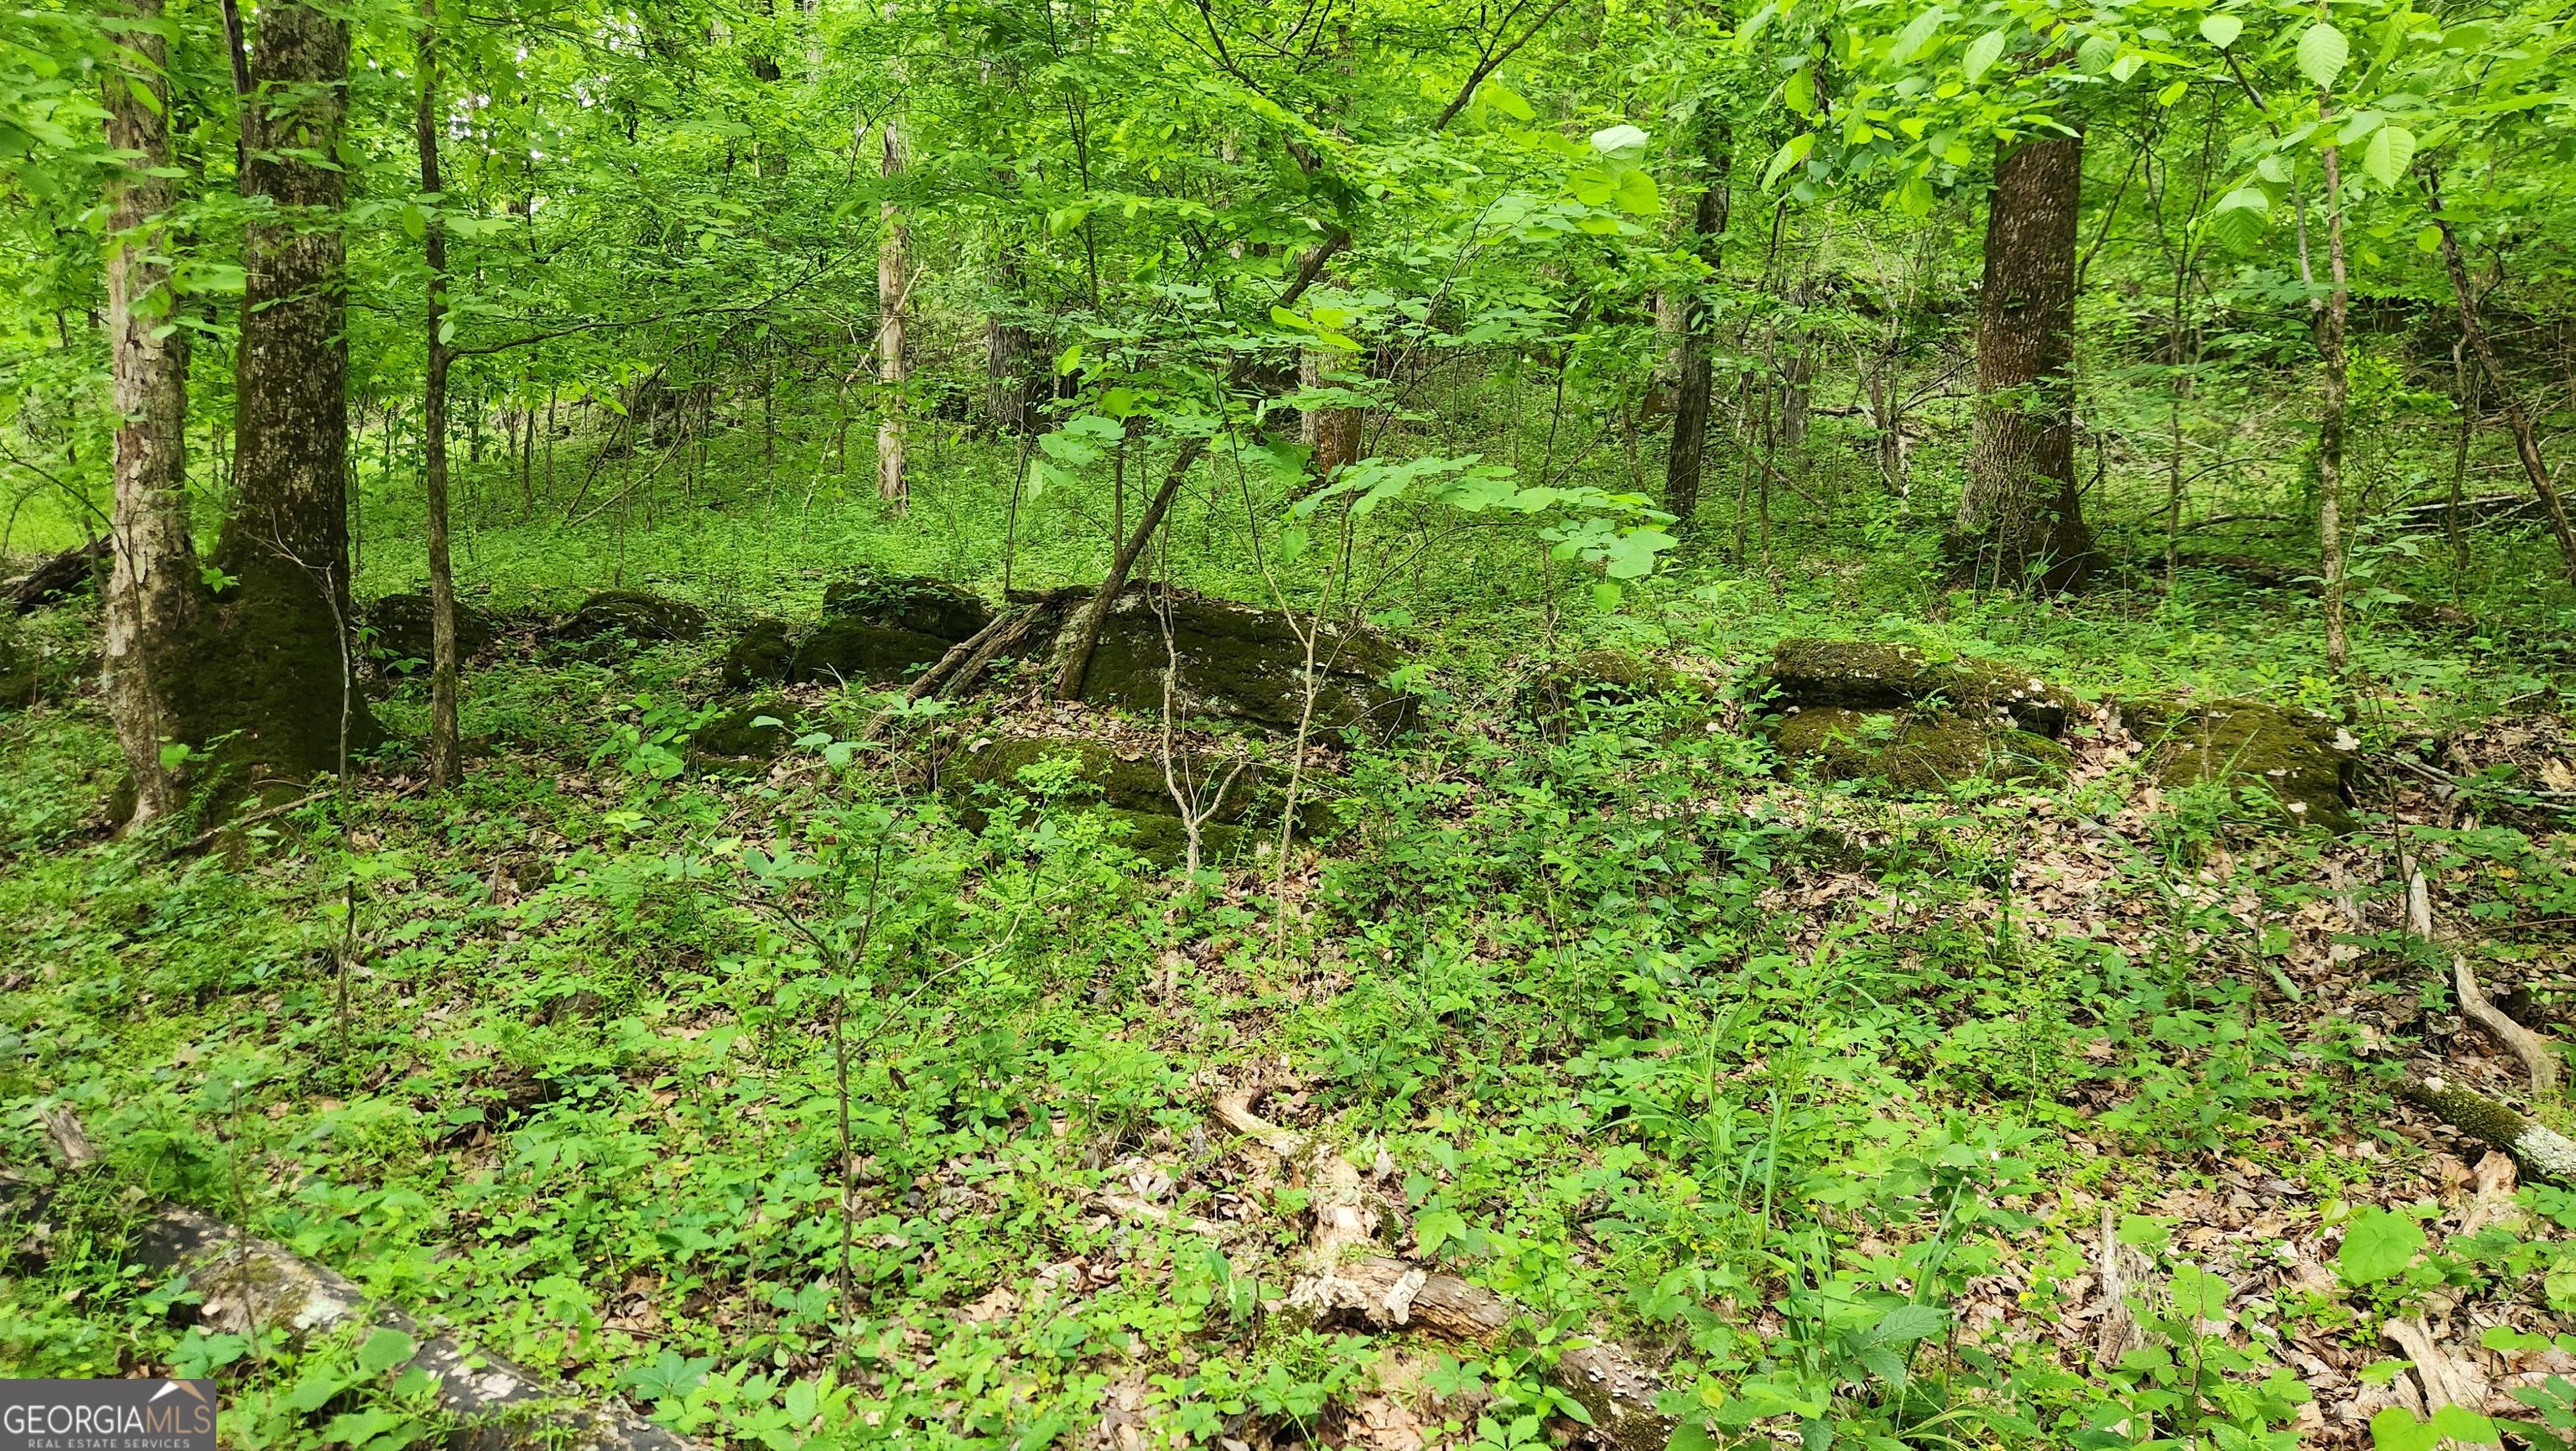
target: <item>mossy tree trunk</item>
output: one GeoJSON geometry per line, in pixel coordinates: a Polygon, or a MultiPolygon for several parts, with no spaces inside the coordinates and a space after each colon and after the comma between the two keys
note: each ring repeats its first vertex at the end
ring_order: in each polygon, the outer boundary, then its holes
{"type": "MultiPolygon", "coordinates": [[[[900,208],[891,199],[882,203],[878,266],[879,326],[877,340],[878,374],[883,400],[877,440],[879,498],[899,515],[909,506],[906,474],[906,387],[909,375],[906,342],[908,314],[908,234],[900,208]]],[[[880,124],[880,174],[889,179],[900,175],[906,162],[900,123],[890,116],[880,124]]]]}
{"type": "Polygon", "coordinates": [[[1729,183],[1732,155],[1732,135],[1722,122],[1703,120],[1707,174],[1688,223],[1691,250],[1709,268],[1709,276],[1682,299],[1680,335],[1674,367],[1674,430],[1668,455],[1663,507],[1677,517],[1676,530],[1688,531],[1700,497],[1713,383],[1711,347],[1715,315],[1707,291],[1715,283],[1729,217],[1729,183]]]}
{"type": "Polygon", "coordinates": [[[177,651],[200,613],[204,591],[189,529],[184,435],[190,353],[187,330],[169,326],[171,234],[162,223],[175,201],[172,181],[149,172],[172,166],[161,0],[132,0],[126,12],[136,23],[124,39],[140,63],[130,75],[112,75],[105,89],[108,145],[136,159],[109,183],[110,225],[118,240],[108,260],[109,333],[116,414],[111,579],[104,604],[104,690],[133,786],[132,824],[143,825],[180,805],[179,780],[161,763],[162,740],[178,726],[182,710],[177,688],[186,664],[177,651]]]}
{"type": "Polygon", "coordinates": [[[221,740],[218,757],[253,774],[297,779],[344,770],[349,751],[373,744],[379,734],[352,677],[355,648],[349,574],[344,238],[341,232],[344,172],[306,158],[334,155],[344,113],[349,44],[346,23],[301,0],[281,0],[258,14],[244,194],[257,207],[245,241],[246,278],[236,379],[236,505],[219,538],[212,562],[229,580],[196,632],[186,742],[202,747],[221,740]]]}
{"type": "Polygon", "coordinates": [[[2093,539],[2083,520],[2073,461],[2073,316],[2083,145],[2080,137],[2039,136],[2024,141],[1998,161],[1991,192],[1979,316],[1976,434],[1968,479],[1955,520],[1957,551],[1981,578],[2062,590],[2079,586],[2093,563],[2093,539]]]}

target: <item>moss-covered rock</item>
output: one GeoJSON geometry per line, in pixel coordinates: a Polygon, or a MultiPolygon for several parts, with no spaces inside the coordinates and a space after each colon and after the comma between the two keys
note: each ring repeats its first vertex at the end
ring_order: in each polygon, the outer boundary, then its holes
{"type": "MultiPolygon", "coordinates": [[[[394,674],[428,671],[433,649],[432,605],[427,593],[404,593],[384,596],[361,606],[361,620],[371,636],[369,648],[380,670],[394,674]]],[[[496,625],[489,616],[460,601],[454,608],[459,659],[470,658],[488,647],[496,636],[496,625]]]]}
{"type": "MultiPolygon", "coordinates": [[[[1182,716],[1244,721],[1286,733],[1296,730],[1305,711],[1307,645],[1276,612],[1185,593],[1175,593],[1169,601],[1173,647],[1180,663],[1174,708],[1182,716]]],[[[1410,723],[1413,699],[1381,683],[1402,659],[1392,644],[1369,632],[1326,629],[1317,644],[1317,676],[1312,725],[1323,732],[1358,726],[1382,738],[1410,723]]],[[[1161,617],[1162,591],[1139,588],[1120,596],[1103,622],[1084,682],[1084,700],[1159,716],[1169,661],[1161,617]]]]}
{"type": "Polygon", "coordinates": [[[1944,657],[1914,646],[1892,642],[1793,639],[1781,641],[1762,677],[1775,707],[1829,707],[1860,711],[1883,711],[1934,703],[1962,715],[1991,713],[1999,724],[2053,738],[2063,733],[2077,705],[2071,696],[2033,675],[1993,661],[1964,656],[1944,657]]]}
{"type": "Polygon", "coordinates": [[[554,631],[557,639],[588,644],[616,635],[637,643],[660,641],[692,641],[703,637],[709,620],[706,612],[686,602],[639,591],[610,591],[595,593],[554,631]]]}
{"type": "MultiPolygon", "coordinates": [[[[1118,751],[1099,741],[1079,738],[1021,737],[979,742],[947,759],[942,781],[966,802],[962,815],[975,828],[985,821],[984,805],[1000,791],[1025,787],[1021,773],[1029,767],[1059,762],[1068,772],[1068,799],[1126,822],[1134,829],[1127,844],[1152,860],[1165,865],[1185,859],[1186,834],[1156,753],[1118,751]]],[[[1197,782],[1202,807],[1211,806],[1201,830],[1204,856],[1213,860],[1276,828],[1285,801],[1286,771],[1257,761],[1236,769],[1234,760],[1214,753],[1191,753],[1182,762],[1184,785],[1197,782]]],[[[1316,796],[1317,779],[1309,774],[1298,806],[1299,834],[1311,838],[1329,835],[1340,826],[1330,803],[1316,796]]]]}
{"type": "Polygon", "coordinates": [[[783,753],[795,738],[799,712],[794,704],[779,698],[760,701],[709,720],[692,735],[689,756],[692,764],[706,770],[721,771],[759,768],[783,753]]]}
{"type": "Polygon", "coordinates": [[[928,577],[869,575],[829,584],[824,591],[823,610],[827,616],[847,616],[888,628],[956,643],[973,637],[992,621],[992,609],[982,598],[954,584],[928,577]]]}
{"type": "Polygon", "coordinates": [[[2071,764],[2070,752],[2046,736],[1957,714],[1889,713],[1824,706],[1798,710],[1769,722],[1767,731],[1783,763],[1831,781],[1871,781],[1903,793],[1939,791],[1977,777],[2009,783],[2062,778],[2071,764]]]}
{"type": "Polygon", "coordinates": [[[824,618],[797,643],[786,668],[791,681],[861,682],[892,686],[941,658],[953,646],[972,638],[991,622],[991,609],[979,597],[939,580],[911,576],[868,576],[827,586],[824,618]]]}
{"type": "Polygon", "coordinates": [[[2257,701],[2225,699],[2199,703],[2156,701],[2132,703],[2124,711],[2132,732],[2147,746],[2159,785],[2176,788],[2221,778],[2261,785],[2276,798],[2289,818],[2339,832],[2351,828],[2350,792],[2358,760],[2358,741],[2338,724],[2317,712],[2287,709],[2257,701]]]}
{"type": "Polygon", "coordinates": [[[729,688],[744,689],[756,684],[776,684],[787,680],[794,652],[789,624],[781,619],[763,617],[750,624],[729,648],[723,662],[723,677],[729,688]]]}
{"type": "Polygon", "coordinates": [[[1548,663],[1519,695],[1519,708],[1525,717],[1538,722],[1553,722],[1588,705],[1630,706],[1650,701],[1664,701],[1685,707],[1666,716],[1666,735],[1685,734],[1702,726],[1710,717],[1700,704],[1708,694],[1705,684],[1667,665],[1620,650],[1597,647],[1548,663]]]}

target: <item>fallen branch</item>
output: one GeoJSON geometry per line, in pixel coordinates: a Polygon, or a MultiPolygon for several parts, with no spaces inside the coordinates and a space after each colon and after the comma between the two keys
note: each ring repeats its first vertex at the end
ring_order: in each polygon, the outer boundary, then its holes
{"type": "Polygon", "coordinates": [[[2407,1079],[2397,1095],[2458,1129],[2508,1154],[2527,1178],[2576,1187],[2576,1142],[2496,1101],[2432,1075],[2407,1079]]]}
{"type": "MultiPolygon", "coordinates": [[[[1525,1307],[1454,1275],[1382,1253],[1350,1257],[1344,1251],[1372,1241],[1378,1220],[1355,1168],[1341,1154],[1306,1134],[1269,1123],[1250,1109],[1256,1090],[1239,1090],[1217,1096],[1214,1109],[1226,1124],[1273,1155],[1305,1182],[1315,1222],[1302,1257],[1306,1268],[1287,1298],[1319,1320],[1355,1316],[1375,1330],[1422,1328],[1454,1341],[1491,1350],[1515,1338],[1515,1326],[1533,1317],[1525,1307]]],[[[1653,1407],[1659,1378],[1618,1346],[1597,1340],[1567,1343],[1548,1372],[1555,1384],[1586,1408],[1595,1435],[1622,1451],[1664,1451],[1676,1425],[1653,1407]]]]}
{"type": "Polygon", "coordinates": [[[2484,996],[2463,954],[2454,956],[2454,986],[2463,1014],[2493,1039],[2513,1052],[2531,1076],[2533,1100],[2542,1102],[2555,1096],[2558,1085],[2558,1064],[2555,1052],[2543,1037],[2513,1020],[2484,996]]]}

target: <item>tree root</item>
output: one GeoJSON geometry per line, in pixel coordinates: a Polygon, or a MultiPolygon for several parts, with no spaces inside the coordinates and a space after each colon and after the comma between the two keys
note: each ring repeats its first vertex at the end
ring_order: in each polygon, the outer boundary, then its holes
{"type": "MultiPolygon", "coordinates": [[[[1516,1327],[1535,1317],[1525,1307],[1455,1275],[1385,1254],[1350,1254],[1360,1246],[1374,1246],[1379,1217],[1354,1165],[1311,1136],[1264,1121],[1250,1107],[1258,1089],[1222,1093],[1215,1101],[1216,1115],[1229,1126],[1276,1157],[1308,1188],[1314,1221],[1301,1259],[1304,1271],[1290,1290],[1289,1302],[1320,1320],[1358,1320],[1375,1330],[1424,1329],[1455,1342],[1491,1351],[1526,1335],[1516,1327]]],[[[1664,1451],[1675,1424],[1654,1409],[1659,1377],[1614,1343],[1579,1340],[1566,1345],[1549,1371],[1550,1379],[1590,1413],[1594,1435],[1621,1451],[1664,1451]]]]}
{"type": "Polygon", "coordinates": [[[2399,1089],[2398,1096],[2510,1156],[2526,1178],[2576,1187],[2576,1141],[2544,1126],[2501,1103],[2436,1076],[2410,1077],[2399,1089]]]}

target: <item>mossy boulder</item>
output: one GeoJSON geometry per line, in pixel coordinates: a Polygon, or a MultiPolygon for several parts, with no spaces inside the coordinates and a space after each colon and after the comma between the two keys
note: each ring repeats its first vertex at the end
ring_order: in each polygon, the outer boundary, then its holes
{"type": "Polygon", "coordinates": [[[2132,703],[2124,711],[2132,733],[2147,746],[2158,784],[2171,788],[2224,779],[2262,785],[2278,802],[2289,819],[2340,833],[2353,825],[2349,798],[2358,761],[2359,742],[2338,723],[2319,713],[2246,700],[2224,699],[2198,703],[2160,701],[2132,703]]]}
{"type": "Polygon", "coordinates": [[[594,594],[553,632],[559,640],[588,644],[619,636],[636,643],[697,640],[704,635],[709,621],[706,612],[686,602],[639,591],[607,591],[594,594]]]}
{"type": "Polygon", "coordinates": [[[1967,780],[1983,778],[2006,783],[2061,779],[2072,762],[2068,750],[2044,735],[1953,713],[1872,712],[1833,706],[1799,709],[1769,722],[1766,730],[1783,763],[1830,781],[1870,781],[1900,793],[1937,792],[1967,780]]]}
{"type": "MultiPolygon", "coordinates": [[[[1180,662],[1173,705],[1180,716],[1247,722],[1282,732],[1295,732],[1305,712],[1307,645],[1276,612],[1176,591],[1168,600],[1172,650],[1180,662]]],[[[1394,645],[1367,631],[1342,631],[1326,626],[1316,645],[1316,686],[1311,726],[1321,732],[1358,727],[1381,739],[1411,723],[1413,699],[1381,683],[1402,660],[1394,645]]],[[[1139,589],[1122,594],[1103,621],[1082,689],[1085,701],[1160,716],[1170,662],[1161,615],[1166,602],[1160,589],[1139,589]]]]}
{"type": "MultiPolygon", "coordinates": [[[[967,824],[981,828],[986,816],[982,806],[1000,791],[1026,788],[1020,772],[1032,766],[1060,763],[1069,777],[1068,799],[1090,810],[1105,812],[1131,825],[1130,847],[1165,866],[1186,857],[1186,834],[1157,753],[1115,748],[1098,740],[1064,737],[1020,737],[978,742],[947,759],[943,784],[964,798],[967,824]]],[[[1179,763],[1185,789],[1195,781],[1202,805],[1211,807],[1201,828],[1203,855],[1212,860],[1228,854],[1277,825],[1285,803],[1286,771],[1258,760],[1241,764],[1218,752],[1192,752],[1179,763]]],[[[1317,778],[1309,774],[1298,809],[1300,836],[1327,836],[1340,825],[1330,805],[1316,795],[1317,778]]]]}
{"type": "Polygon", "coordinates": [[[835,583],[826,589],[824,618],[797,643],[786,669],[791,681],[860,681],[882,685],[897,684],[981,631],[992,619],[990,607],[978,597],[944,581],[912,576],[873,576],[835,583]]]}
{"type": "Polygon", "coordinates": [[[751,623],[729,648],[723,662],[723,677],[728,687],[739,690],[758,684],[776,684],[788,679],[794,648],[788,622],[765,616],[751,623]]]}
{"type": "Polygon", "coordinates": [[[2010,728],[2053,738],[2063,733],[2077,706],[2074,698],[2030,673],[1977,657],[1947,656],[1898,642],[1836,641],[1807,638],[1781,641],[1761,677],[1774,707],[1833,708],[1874,713],[1934,703],[1956,714],[1986,716],[2010,728]]]}
{"type": "Polygon", "coordinates": [[[956,643],[972,637],[992,621],[992,609],[982,598],[957,585],[923,576],[863,576],[826,585],[822,609],[827,616],[847,616],[956,643]]]}
{"type": "MultiPolygon", "coordinates": [[[[432,601],[427,593],[402,593],[381,597],[362,606],[360,618],[372,637],[369,648],[380,669],[390,674],[428,671],[433,651],[432,601]]],[[[459,659],[470,658],[489,646],[498,633],[492,617],[460,601],[454,607],[459,659]]]]}
{"type": "MultiPolygon", "coordinates": [[[[1520,709],[1527,718],[1543,722],[1555,721],[1586,705],[1630,706],[1656,700],[1695,705],[1709,694],[1704,683],[1667,665],[1618,649],[1594,648],[1549,662],[1520,694],[1520,709]]],[[[1678,720],[1667,718],[1673,733],[1684,733],[1708,719],[1705,710],[1685,709],[1678,720]]]]}
{"type": "Polygon", "coordinates": [[[716,772],[759,768],[782,754],[795,739],[799,713],[794,703],[769,698],[707,720],[691,737],[689,756],[692,764],[716,772]]]}

